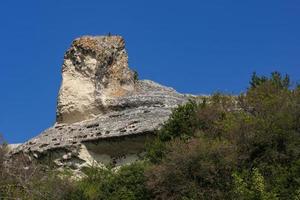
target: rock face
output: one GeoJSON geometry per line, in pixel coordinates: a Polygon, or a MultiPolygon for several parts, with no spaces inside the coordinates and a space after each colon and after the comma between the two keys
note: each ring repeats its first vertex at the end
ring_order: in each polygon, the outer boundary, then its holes
{"type": "Polygon", "coordinates": [[[173,108],[188,101],[189,96],[177,93],[174,89],[160,85],[148,80],[135,80],[135,74],[128,68],[128,59],[123,38],[119,36],[102,36],[96,37],[86,36],[75,40],[65,55],[62,70],[62,82],[58,97],[57,112],[57,121],[55,125],[46,130],[36,137],[13,149],[12,155],[23,152],[35,158],[42,159],[50,155],[54,162],[59,166],[69,166],[77,169],[87,165],[102,164],[112,164],[116,166],[132,162],[137,159],[143,153],[145,140],[153,135],[154,131],[160,128],[163,123],[169,118],[173,108]]]}
{"type": "Polygon", "coordinates": [[[100,114],[105,113],[106,100],[111,98],[123,96],[134,90],[134,74],[128,67],[128,57],[125,48],[125,43],[122,37],[116,36],[111,36],[109,37],[83,37],[75,40],[70,49],[66,52],[62,69],[62,82],[58,98],[57,113],[57,122],[60,123],[69,123],[68,124],[92,118],[100,114]]]}

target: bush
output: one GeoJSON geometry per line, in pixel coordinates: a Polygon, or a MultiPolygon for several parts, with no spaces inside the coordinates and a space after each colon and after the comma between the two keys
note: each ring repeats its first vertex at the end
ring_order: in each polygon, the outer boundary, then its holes
{"type": "Polygon", "coordinates": [[[135,82],[139,80],[139,75],[137,71],[135,70],[133,70],[133,77],[135,82]]]}
{"type": "Polygon", "coordinates": [[[180,140],[187,141],[192,138],[197,137],[204,134],[214,137],[219,135],[219,131],[216,125],[217,121],[223,118],[228,109],[233,109],[234,104],[234,99],[228,96],[217,93],[210,98],[208,103],[205,99],[199,103],[197,103],[196,100],[190,100],[187,104],[181,105],[174,109],[168,121],[164,125],[157,133],[157,137],[153,141],[148,144],[146,157],[153,163],[159,163],[164,157],[167,152],[166,143],[172,140],[180,138],[180,140]]]}
{"type": "Polygon", "coordinates": [[[176,139],[168,145],[168,153],[162,163],[151,168],[146,173],[148,178],[147,185],[149,189],[153,194],[155,199],[228,199],[232,179],[231,175],[235,168],[236,164],[236,153],[233,145],[228,142],[224,141],[213,140],[205,138],[200,138],[185,142],[176,139]]]}
{"type": "Polygon", "coordinates": [[[87,174],[87,177],[79,181],[76,185],[77,190],[73,193],[72,199],[103,200],[135,200],[150,199],[150,194],[146,188],[145,184],[145,180],[144,171],[147,165],[141,162],[138,162],[131,165],[125,166],[116,171],[108,169],[103,169],[98,167],[86,169],[85,173],[87,174]]]}
{"type": "Polygon", "coordinates": [[[235,199],[244,200],[278,200],[277,195],[271,192],[267,192],[266,189],[264,177],[262,176],[258,169],[254,168],[251,174],[250,174],[246,172],[245,171],[243,175],[236,173],[233,174],[234,182],[234,197],[235,199]]]}
{"type": "MultiPolygon", "coordinates": [[[[238,97],[233,97],[220,94],[215,94],[202,103],[191,102],[174,110],[171,117],[159,132],[157,137],[148,149],[147,157],[152,163],[157,164],[154,168],[162,174],[149,176],[150,180],[150,189],[159,197],[169,197],[171,191],[176,193],[180,187],[183,193],[178,193],[174,199],[184,196],[188,198],[195,198],[188,195],[190,190],[199,192],[210,198],[221,198],[224,193],[220,196],[211,197],[210,193],[217,194],[222,190],[217,187],[220,180],[213,179],[209,185],[210,191],[202,185],[192,181],[181,173],[185,168],[202,170],[209,173],[212,168],[202,168],[195,163],[187,167],[185,160],[190,160],[190,156],[187,152],[179,153],[182,157],[179,162],[175,162],[174,149],[167,147],[175,139],[186,145],[193,138],[202,138],[201,144],[211,151],[211,142],[227,141],[236,151],[236,165],[231,167],[236,169],[239,174],[256,168],[259,172],[253,172],[255,176],[264,181],[264,193],[272,196],[281,199],[292,199],[299,195],[300,181],[300,168],[299,164],[300,154],[300,86],[291,89],[289,76],[282,77],[278,72],[273,72],[270,77],[260,77],[254,74],[251,80],[249,89],[238,97]],[[177,173],[175,169],[181,169],[177,173]],[[184,192],[186,187],[188,192],[184,192]]],[[[223,184],[230,185],[227,189],[227,194],[234,194],[234,185],[231,178],[227,178],[223,184]]],[[[202,149],[206,154],[206,160],[213,169],[215,169],[214,158],[210,153],[202,149]]],[[[224,160],[218,157],[221,167],[224,160]]],[[[223,156],[229,156],[230,152],[225,152],[223,156]]],[[[253,198],[260,199],[266,198],[261,196],[253,198]]],[[[220,177],[214,173],[214,178],[220,177]]],[[[221,150],[221,146],[215,149],[221,150]]],[[[186,146],[186,149],[192,150],[186,146]]]]}
{"type": "MultiPolygon", "coordinates": [[[[67,179],[61,177],[59,173],[50,169],[43,165],[40,165],[34,162],[30,161],[28,157],[24,155],[19,155],[9,162],[4,159],[4,155],[8,152],[6,146],[0,145],[0,199],[14,199],[35,200],[39,200],[43,199],[50,200],[58,200],[67,199],[68,194],[72,192],[72,186],[71,182],[67,179]]],[[[2,145],[4,143],[0,141],[2,145]]]]}

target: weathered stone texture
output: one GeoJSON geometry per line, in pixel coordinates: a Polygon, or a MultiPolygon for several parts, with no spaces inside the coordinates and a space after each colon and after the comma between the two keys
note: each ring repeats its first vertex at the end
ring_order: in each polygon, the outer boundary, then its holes
{"type": "Polygon", "coordinates": [[[123,38],[119,36],[104,36],[96,37],[86,36],[75,40],[65,55],[62,70],[62,82],[58,97],[57,112],[57,120],[56,124],[39,135],[14,149],[12,153],[24,152],[38,158],[42,157],[50,152],[56,152],[57,157],[56,161],[58,165],[67,165],[74,163],[79,167],[85,164],[90,164],[94,161],[99,162],[105,163],[108,157],[113,161],[117,160],[121,163],[131,160],[143,151],[142,145],[134,145],[140,148],[132,148],[128,146],[128,155],[124,155],[124,149],[126,141],[140,141],[137,139],[131,140],[130,138],[142,137],[153,134],[169,117],[173,108],[188,101],[189,96],[177,93],[174,89],[160,85],[154,82],[147,80],[134,80],[134,73],[128,68],[128,59],[123,38]],[[106,144],[101,141],[109,141],[110,152],[106,150],[109,148],[103,148],[106,144]],[[120,144],[123,150],[121,154],[117,149],[120,149],[120,144]],[[135,152],[129,151],[130,148],[135,150],[135,152]],[[123,140],[122,144],[116,141],[123,140]],[[92,151],[89,147],[93,146],[92,151]],[[104,159],[102,162],[100,158],[104,159]]]}
{"type": "Polygon", "coordinates": [[[129,92],[134,90],[134,74],[128,67],[128,57],[125,48],[125,44],[123,38],[118,36],[103,37],[82,37],[75,40],[69,50],[66,52],[62,69],[62,82],[58,98],[57,113],[57,123],[72,123],[92,118],[104,112],[103,108],[106,104],[106,99],[122,96],[129,92]]]}

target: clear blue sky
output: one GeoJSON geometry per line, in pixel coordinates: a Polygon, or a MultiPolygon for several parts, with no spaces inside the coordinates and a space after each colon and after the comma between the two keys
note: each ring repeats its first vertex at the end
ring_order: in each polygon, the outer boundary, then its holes
{"type": "Polygon", "coordinates": [[[9,143],[23,142],[53,124],[55,120],[56,99],[61,79],[60,73],[64,53],[74,38],[83,35],[100,35],[110,33],[122,35],[126,39],[130,66],[138,71],[142,79],[150,79],[172,87],[183,93],[208,94],[218,90],[237,94],[247,88],[250,75],[254,70],[261,74],[268,74],[273,71],[277,70],[290,75],[294,81],[300,81],[300,0],[253,0],[249,1],[211,0],[204,1],[200,0],[153,0],[149,1],[135,0],[35,0],[0,0],[0,36],[1,40],[0,87],[1,96],[0,101],[0,130],[9,143]]]}

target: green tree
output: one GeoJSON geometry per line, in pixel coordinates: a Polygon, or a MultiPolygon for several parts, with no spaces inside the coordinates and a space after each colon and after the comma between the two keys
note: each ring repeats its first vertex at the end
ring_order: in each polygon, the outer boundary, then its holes
{"type": "Polygon", "coordinates": [[[72,194],[71,199],[104,200],[135,200],[150,199],[150,194],[146,188],[145,184],[145,180],[144,171],[147,165],[141,162],[136,163],[122,167],[118,171],[96,167],[86,169],[85,172],[87,176],[81,180],[77,184],[77,190],[72,194]]]}
{"type": "Polygon", "coordinates": [[[278,199],[276,195],[274,193],[266,191],[265,180],[263,176],[261,174],[258,169],[254,168],[251,174],[250,175],[250,179],[243,178],[240,174],[236,173],[233,174],[234,182],[234,190],[233,188],[234,195],[234,199],[243,200],[276,200],[278,199]]]}

